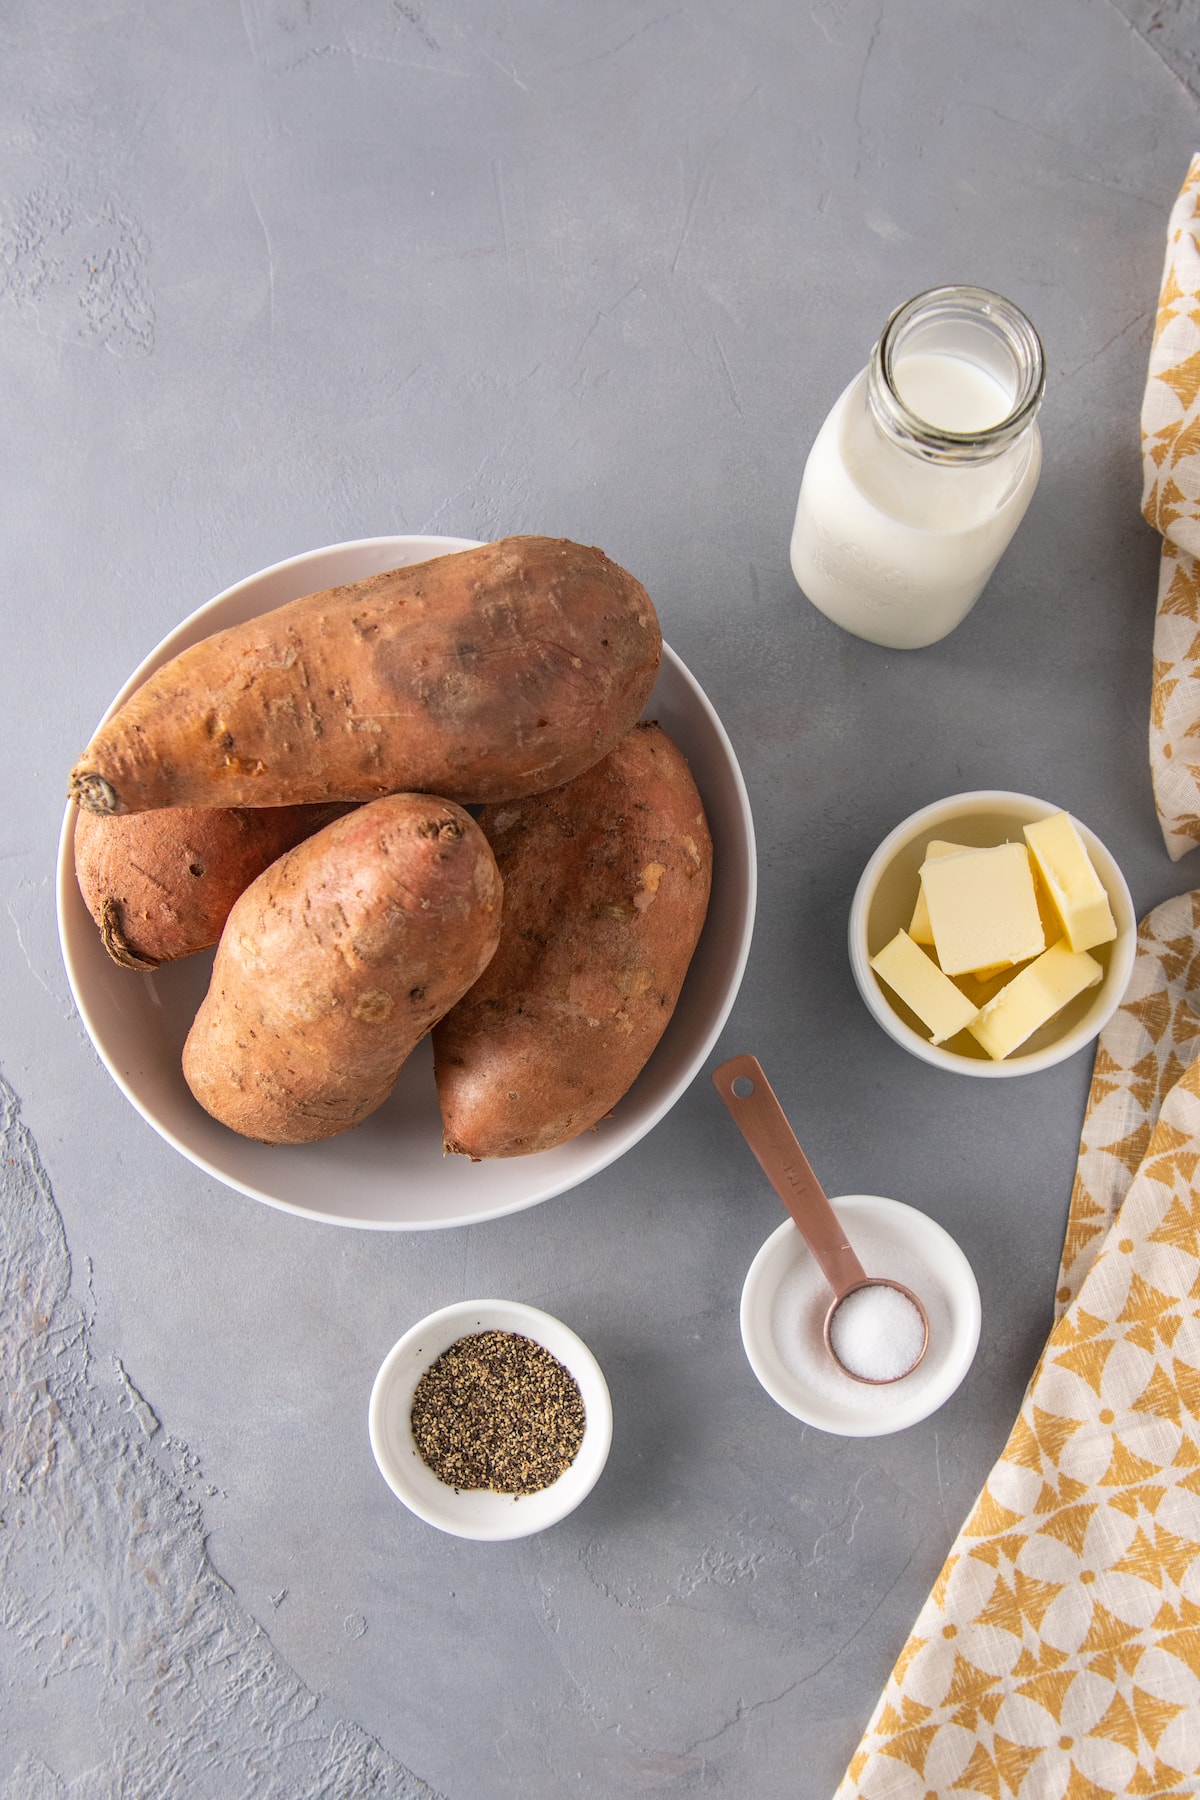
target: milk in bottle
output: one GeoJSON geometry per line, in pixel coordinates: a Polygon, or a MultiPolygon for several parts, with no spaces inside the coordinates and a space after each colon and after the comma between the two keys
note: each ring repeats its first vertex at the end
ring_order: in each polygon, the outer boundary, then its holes
{"type": "Polygon", "coordinates": [[[1000,296],[978,288],[952,286],[920,295],[892,314],[865,370],[841,394],[815,440],[804,471],[791,542],[792,569],[806,597],[838,624],[869,641],[894,648],[918,648],[935,642],[954,628],[973,605],[1026,510],[1040,473],[1041,449],[1036,417],[1044,385],[1044,359],[1036,332],[1024,314],[1000,296]]]}

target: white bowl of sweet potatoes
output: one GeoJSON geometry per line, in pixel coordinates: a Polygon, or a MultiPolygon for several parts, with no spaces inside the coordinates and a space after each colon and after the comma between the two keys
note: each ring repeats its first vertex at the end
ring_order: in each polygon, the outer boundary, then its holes
{"type": "MultiPolygon", "coordinates": [[[[701,687],[665,644],[661,667],[643,716],[658,721],[687,759],[704,805],[713,842],[713,876],[707,918],[671,1021],[640,1076],[599,1126],[549,1151],[477,1161],[445,1155],[428,1039],[409,1056],[388,1099],[355,1128],[313,1144],[267,1144],[227,1129],[197,1104],[181,1070],[182,1047],[209,985],[213,952],[205,950],[149,971],[121,967],[111,959],[81,895],[75,872],[74,835],[79,812],[72,801],[64,815],[58,865],[58,920],[66,970],[84,1026],[117,1085],[150,1125],[192,1162],[232,1188],[288,1211],[330,1222],[380,1229],[422,1229],[477,1222],[527,1207],[572,1188],[622,1155],[662,1118],[702,1067],[732,1008],[748,956],[756,896],[755,837],[744,782],[726,733],[701,687]]],[[[471,547],[473,539],[403,536],[360,540],[319,549],[272,566],[226,590],[185,620],[135,670],[105,718],[171,657],[212,634],[307,594],[471,547]]]]}

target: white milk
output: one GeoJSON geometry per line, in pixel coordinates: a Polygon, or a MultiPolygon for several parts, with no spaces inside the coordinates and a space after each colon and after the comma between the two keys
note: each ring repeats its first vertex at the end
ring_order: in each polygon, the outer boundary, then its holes
{"type": "Polygon", "coordinates": [[[938,429],[962,433],[977,433],[991,429],[1006,418],[1012,406],[1012,395],[988,372],[958,355],[912,353],[897,360],[894,369],[894,384],[905,405],[919,418],[938,429]]]}
{"type": "Polygon", "coordinates": [[[1000,430],[998,451],[984,439],[982,448],[951,449],[948,461],[922,452],[943,431],[977,436],[998,431],[1014,414],[1014,397],[989,370],[962,356],[924,348],[906,353],[899,344],[891,372],[894,394],[915,417],[909,438],[883,425],[868,400],[868,381],[880,379],[877,369],[863,371],[840,396],[814,442],[804,471],[791,542],[791,566],[804,595],[839,625],[869,641],[900,649],[931,645],[954,628],[975,602],[1026,510],[1041,471],[1041,440],[1031,412],[1008,443],[1000,430]]]}

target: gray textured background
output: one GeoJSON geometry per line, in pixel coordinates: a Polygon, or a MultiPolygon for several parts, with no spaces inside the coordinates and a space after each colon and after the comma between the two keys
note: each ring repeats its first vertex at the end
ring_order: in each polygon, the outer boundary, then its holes
{"type": "Polygon", "coordinates": [[[1047,795],[1088,820],[1123,863],[1140,910],[1198,879],[1166,859],[1153,816],[1145,752],[1156,541],[1138,517],[1137,416],[1169,207],[1200,136],[1194,6],[1099,0],[752,0],[655,6],[627,0],[216,0],[2,0],[0,20],[0,372],[3,652],[0,658],[3,1153],[0,1427],[0,1784],[14,1800],[335,1795],[494,1800],[693,1794],[819,1800],[833,1789],[946,1548],[1005,1436],[1047,1326],[1090,1058],[1011,1084],[955,1081],[909,1059],[878,1032],[853,992],[842,941],[853,882],[878,838],[912,807],[962,787],[999,785],[1047,795]],[[182,615],[245,573],[316,544],[393,530],[491,536],[529,529],[597,542],[647,582],[670,640],[713,697],[743,762],[759,827],[761,903],[751,967],[720,1051],[760,1054],[830,1189],[894,1193],[947,1224],[979,1273],[985,1332],[971,1376],[941,1414],[895,1438],[841,1441],[792,1422],[757,1387],[740,1349],[735,1308],[745,1267],[780,1215],[703,1077],[636,1151],[580,1189],[515,1218],[446,1233],[378,1237],[307,1224],[229,1193],[171,1153],[112,1087],[75,1017],[56,947],[52,871],[66,770],[129,669],[182,615]],[[944,644],[905,657],[843,636],[797,595],[786,563],[791,514],[807,444],[896,302],[957,278],[1000,287],[1030,311],[1047,343],[1046,470],[1029,516],[982,603],[944,644]],[[596,1350],[613,1390],[617,1434],[604,1480],[572,1518],[534,1540],[491,1548],[438,1536],[395,1504],[370,1461],[364,1410],[375,1367],[402,1329],[433,1306],[491,1290],[562,1315],[596,1350]]]}

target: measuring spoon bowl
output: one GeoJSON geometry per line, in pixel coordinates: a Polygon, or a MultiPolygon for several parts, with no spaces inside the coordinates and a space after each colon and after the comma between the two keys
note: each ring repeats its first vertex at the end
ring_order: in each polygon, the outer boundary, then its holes
{"type": "Polygon", "coordinates": [[[922,1361],[929,1344],[929,1322],[926,1308],[918,1296],[904,1284],[889,1277],[870,1277],[834,1296],[824,1318],[823,1337],[825,1348],[844,1374],[853,1380],[876,1386],[887,1386],[913,1372],[922,1361]],[[894,1292],[902,1297],[905,1307],[897,1321],[900,1331],[914,1324],[919,1330],[919,1341],[912,1355],[899,1367],[883,1375],[867,1374],[852,1366],[844,1351],[839,1352],[836,1341],[840,1313],[843,1329],[849,1329],[849,1316],[844,1309],[855,1295],[878,1289],[894,1292]]]}

